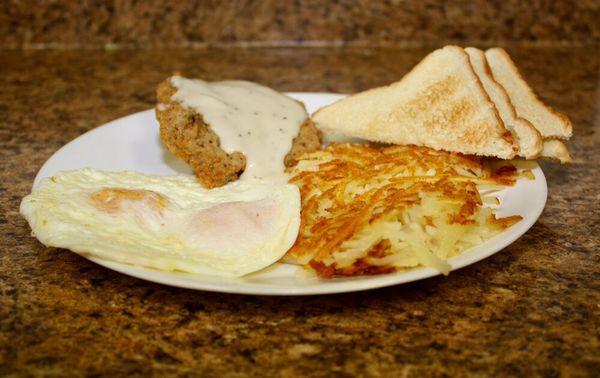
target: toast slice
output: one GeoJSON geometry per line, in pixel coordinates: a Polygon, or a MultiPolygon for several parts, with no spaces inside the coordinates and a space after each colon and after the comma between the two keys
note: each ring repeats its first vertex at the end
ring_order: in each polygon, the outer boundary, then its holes
{"type": "Polygon", "coordinates": [[[543,141],[543,149],[540,156],[549,158],[558,159],[562,163],[571,163],[572,159],[568,150],[564,142],[560,140],[552,139],[548,139],[543,141]]]}
{"type": "Polygon", "coordinates": [[[535,128],[539,131],[543,138],[552,138],[567,139],[572,136],[572,126],[570,120],[564,115],[543,103],[524,80],[520,74],[516,66],[504,49],[500,48],[494,48],[486,50],[485,55],[495,80],[505,88],[515,108],[517,115],[531,122],[535,128]]]}
{"type": "Polygon", "coordinates": [[[313,116],[313,120],[322,130],[377,142],[407,145],[409,144],[460,153],[487,156],[494,156],[504,159],[509,159],[515,156],[518,149],[509,130],[505,127],[494,106],[472,68],[468,56],[461,47],[447,46],[431,53],[410,72],[399,81],[390,85],[365,91],[351,96],[318,110],[313,116]]]}
{"type": "Polygon", "coordinates": [[[509,97],[504,88],[494,80],[491,70],[486,60],[485,53],[481,50],[467,46],[464,51],[469,55],[470,62],[476,74],[480,80],[485,90],[496,107],[501,118],[505,125],[511,132],[515,138],[519,149],[518,155],[527,159],[531,159],[536,157],[542,152],[542,139],[541,135],[535,127],[528,121],[522,118],[518,117],[509,97]]]}

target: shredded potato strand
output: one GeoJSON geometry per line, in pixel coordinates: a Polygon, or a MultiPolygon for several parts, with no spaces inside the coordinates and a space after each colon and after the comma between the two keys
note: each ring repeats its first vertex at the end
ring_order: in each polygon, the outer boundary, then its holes
{"type": "Polygon", "coordinates": [[[500,169],[479,158],[412,146],[396,146],[379,148],[365,145],[332,144],[324,149],[304,154],[295,167],[290,168],[291,182],[299,186],[302,198],[301,226],[297,241],[284,258],[286,262],[310,266],[321,276],[379,274],[421,265],[433,267],[446,274],[451,270],[447,259],[486,240],[520,220],[518,216],[496,219],[492,210],[499,205],[498,193],[505,187],[513,185],[518,177],[527,176],[504,164],[500,169]]]}

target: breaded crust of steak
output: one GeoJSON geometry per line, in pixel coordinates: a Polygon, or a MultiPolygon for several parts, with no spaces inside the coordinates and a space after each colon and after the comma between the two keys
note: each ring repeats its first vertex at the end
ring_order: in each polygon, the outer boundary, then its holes
{"type": "MultiPolygon", "coordinates": [[[[201,114],[186,108],[176,101],[172,101],[171,97],[178,90],[171,83],[170,77],[157,86],[157,98],[159,105],[156,109],[156,116],[160,124],[160,137],[170,151],[190,165],[200,182],[207,188],[215,188],[237,179],[244,171],[246,164],[246,157],[240,152],[226,153],[220,146],[219,137],[204,120],[201,114]]],[[[301,126],[299,133],[293,141],[292,148],[283,161],[286,166],[294,164],[299,156],[305,152],[314,150],[321,146],[321,133],[308,118],[301,126]]]]}
{"type": "Polygon", "coordinates": [[[246,162],[244,155],[238,151],[228,155],[219,145],[219,138],[204,121],[202,115],[184,107],[176,101],[172,101],[171,96],[178,90],[170,84],[170,77],[157,86],[157,98],[160,105],[156,109],[156,116],[160,124],[160,137],[170,151],[190,165],[198,178],[205,187],[210,188],[221,186],[230,181],[236,180],[244,169],[246,162]]]}
{"type": "Polygon", "coordinates": [[[304,153],[315,150],[321,147],[322,143],[322,133],[310,119],[306,119],[299,129],[298,135],[294,138],[290,152],[285,156],[284,161],[285,167],[292,167],[304,153]]]}

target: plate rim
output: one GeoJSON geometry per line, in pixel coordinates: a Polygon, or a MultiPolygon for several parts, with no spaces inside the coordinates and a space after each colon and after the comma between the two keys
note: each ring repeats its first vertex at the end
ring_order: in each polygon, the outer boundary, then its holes
{"type": "MultiPolygon", "coordinates": [[[[315,284],[307,286],[293,286],[287,285],[277,286],[244,282],[230,283],[225,285],[221,282],[229,280],[223,277],[198,276],[213,279],[214,282],[198,282],[194,285],[186,284],[180,279],[193,274],[174,272],[178,279],[173,281],[173,272],[165,272],[143,267],[139,267],[106,260],[88,255],[79,254],[84,258],[108,269],[139,279],[174,287],[232,294],[247,295],[288,296],[321,295],[362,291],[392,286],[418,281],[443,274],[431,267],[416,267],[397,272],[381,275],[355,277],[357,278],[331,279],[315,278],[315,284]],[[169,276],[163,277],[159,274],[171,274],[169,282],[169,276]]],[[[506,248],[528,232],[542,214],[547,202],[548,192],[547,182],[541,167],[537,162],[533,161],[536,166],[532,169],[543,198],[541,204],[530,216],[480,245],[449,259],[452,272],[488,258],[506,248]],[[492,240],[496,243],[490,248],[465,259],[465,254],[472,253],[473,249],[480,248],[492,240]],[[463,257],[463,261],[455,262],[459,257],[463,257]],[[523,231],[515,231],[516,226],[523,231]],[[499,236],[509,236],[501,240],[499,236]]],[[[107,127],[111,127],[117,124],[126,123],[137,117],[143,117],[155,111],[151,108],[124,116],[110,121],[96,127],[78,136],[64,145],[52,154],[40,168],[31,187],[36,188],[42,178],[49,177],[45,173],[53,163],[53,159],[57,159],[61,152],[107,127]]],[[[325,92],[285,92],[285,94],[302,101],[306,97],[328,96],[334,98],[343,98],[345,94],[325,92]]],[[[228,279],[235,282],[239,279],[228,279]]]]}

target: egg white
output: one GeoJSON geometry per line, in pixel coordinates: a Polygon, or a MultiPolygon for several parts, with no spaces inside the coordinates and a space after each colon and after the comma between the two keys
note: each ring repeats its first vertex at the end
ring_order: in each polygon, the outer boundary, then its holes
{"type": "Polygon", "coordinates": [[[237,182],[212,190],[205,189],[191,176],[156,176],[132,172],[106,172],[90,169],[83,169],[60,173],[43,181],[21,203],[20,212],[27,220],[36,238],[46,246],[68,249],[77,253],[118,262],[164,270],[223,276],[241,276],[264,268],[279,260],[294,243],[300,226],[300,195],[296,185],[253,184],[237,182]],[[118,200],[102,205],[94,199],[94,194],[107,192],[118,200]]]}

